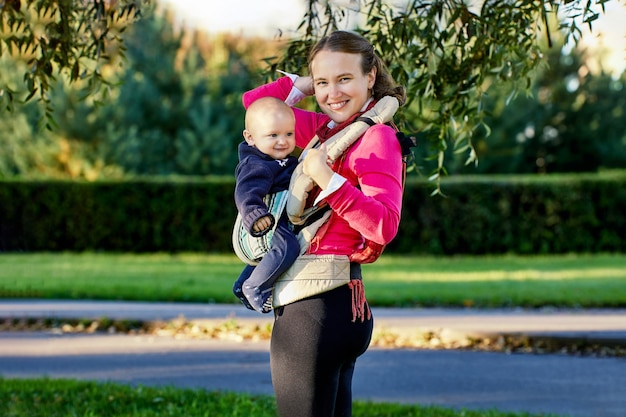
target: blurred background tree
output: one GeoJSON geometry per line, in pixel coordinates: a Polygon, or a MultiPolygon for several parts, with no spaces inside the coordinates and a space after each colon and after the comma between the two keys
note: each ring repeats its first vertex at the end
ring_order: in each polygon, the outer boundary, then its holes
{"type": "MultiPolygon", "coordinates": [[[[20,65],[19,69],[22,74],[27,93],[26,102],[37,94],[41,102],[49,104],[48,92],[51,84],[60,73],[72,81],[85,80],[90,88],[90,93],[94,94],[106,80],[101,73],[101,65],[115,60],[117,56],[123,56],[123,46],[121,35],[128,26],[141,16],[141,5],[150,1],[132,0],[95,0],[91,1],[55,0],[23,1],[19,0],[1,0],[0,5],[0,56],[10,55],[20,65]]],[[[0,81],[0,108],[12,109],[14,98],[19,99],[23,90],[0,81]]],[[[51,108],[46,105],[46,111],[50,112],[51,108]]]]}
{"type": "MultiPolygon", "coordinates": [[[[616,78],[604,70],[594,73],[586,63],[587,52],[577,49],[545,48],[546,66],[541,67],[532,78],[532,84],[528,94],[521,94],[507,103],[508,94],[505,89],[497,86],[492,89],[485,101],[485,122],[490,128],[490,135],[477,134],[475,146],[481,162],[477,165],[466,166],[464,157],[448,149],[446,155],[448,171],[452,174],[504,174],[527,173],[594,172],[599,170],[626,167],[626,72],[616,78]]],[[[420,149],[420,159],[426,170],[436,169],[435,162],[427,160],[427,150],[420,149]]]]}
{"type": "MultiPolygon", "coordinates": [[[[97,144],[105,164],[118,166],[125,174],[140,175],[164,175],[175,174],[190,175],[231,174],[236,163],[236,155],[233,151],[241,137],[243,114],[240,98],[241,92],[251,88],[250,70],[228,37],[215,40],[213,47],[220,49],[205,56],[194,38],[198,33],[176,32],[165,15],[154,15],[135,24],[126,39],[128,61],[119,77],[119,86],[111,100],[94,111],[95,117],[87,135],[83,134],[82,140],[97,144]]],[[[72,129],[76,135],[87,130],[79,127],[72,129]]],[[[72,125],[68,117],[65,122],[72,125]]]]}
{"type": "Polygon", "coordinates": [[[626,84],[626,73],[616,79],[604,71],[593,74],[585,64],[581,52],[576,50],[563,54],[558,50],[548,50],[549,66],[538,74],[534,81],[531,96],[519,97],[506,107],[503,103],[495,103],[495,110],[487,120],[493,128],[491,135],[476,143],[480,156],[479,173],[545,173],[568,172],[595,172],[603,168],[626,168],[626,95],[624,91],[626,84]]]}
{"type": "MultiPolygon", "coordinates": [[[[241,105],[241,93],[258,84],[261,58],[276,52],[262,39],[245,39],[239,36],[225,35],[210,37],[204,32],[175,28],[170,14],[163,10],[156,12],[145,8],[143,17],[125,32],[125,60],[122,66],[116,61],[100,66],[100,73],[106,80],[99,94],[92,94],[92,82],[87,80],[72,80],[60,72],[51,82],[46,94],[45,106],[38,106],[36,101],[0,113],[0,126],[7,125],[1,141],[10,142],[17,151],[0,154],[0,175],[55,176],[92,179],[130,175],[231,175],[237,160],[236,146],[242,139],[244,109],[241,105]],[[56,126],[47,130],[37,128],[37,120],[52,120],[56,126]]],[[[5,56],[3,60],[6,68],[19,67],[20,60],[5,56]]],[[[17,71],[8,71],[15,76],[4,85],[19,84],[17,71]]]]}

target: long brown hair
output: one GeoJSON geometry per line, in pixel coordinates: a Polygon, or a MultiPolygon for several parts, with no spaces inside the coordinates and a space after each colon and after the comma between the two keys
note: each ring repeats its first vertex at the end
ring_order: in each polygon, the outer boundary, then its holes
{"type": "Polygon", "coordinates": [[[373,89],[373,98],[377,100],[385,96],[391,96],[396,97],[402,106],[406,100],[406,92],[404,87],[396,84],[388,69],[382,60],[375,52],[374,48],[368,40],[356,33],[348,31],[334,31],[317,42],[310,51],[308,59],[309,65],[309,74],[311,71],[310,65],[317,53],[323,50],[356,54],[361,56],[361,65],[363,74],[368,74],[375,66],[376,70],[376,77],[373,89]]]}

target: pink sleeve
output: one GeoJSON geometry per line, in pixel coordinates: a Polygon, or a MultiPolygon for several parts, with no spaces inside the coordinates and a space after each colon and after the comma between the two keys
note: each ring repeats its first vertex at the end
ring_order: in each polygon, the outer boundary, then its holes
{"type": "Polygon", "coordinates": [[[349,169],[356,175],[360,189],[356,187],[347,181],[335,192],[330,195],[326,199],[336,213],[344,219],[352,228],[361,233],[364,238],[383,245],[389,243],[396,235],[399,227],[402,201],[403,183],[403,165],[400,146],[393,129],[385,125],[376,125],[369,129],[358,144],[347,152],[351,153],[348,159],[350,165],[349,169]]]}
{"type": "MultiPolygon", "coordinates": [[[[296,147],[304,148],[314,136],[318,126],[329,121],[328,117],[322,113],[316,113],[293,107],[294,114],[296,119],[296,147]]],[[[275,97],[281,100],[286,100],[289,96],[293,87],[293,82],[289,77],[285,76],[267,84],[258,87],[243,94],[242,98],[243,106],[247,109],[252,102],[263,97],[275,97]]]]}
{"type": "Polygon", "coordinates": [[[273,82],[257,87],[252,90],[245,92],[242,97],[243,106],[247,109],[251,103],[262,97],[274,97],[284,101],[288,96],[294,84],[290,78],[285,76],[280,78],[273,82]]]}

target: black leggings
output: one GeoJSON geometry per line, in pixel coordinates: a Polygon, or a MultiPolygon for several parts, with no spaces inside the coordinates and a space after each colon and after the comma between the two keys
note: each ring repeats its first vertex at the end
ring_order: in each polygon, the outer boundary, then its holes
{"type": "Polygon", "coordinates": [[[356,359],[367,350],[372,336],[373,320],[367,318],[362,322],[360,318],[352,323],[351,289],[346,285],[334,290],[275,309],[275,320],[271,338],[270,357],[272,378],[279,417],[350,417],[352,412],[352,378],[356,359]]]}

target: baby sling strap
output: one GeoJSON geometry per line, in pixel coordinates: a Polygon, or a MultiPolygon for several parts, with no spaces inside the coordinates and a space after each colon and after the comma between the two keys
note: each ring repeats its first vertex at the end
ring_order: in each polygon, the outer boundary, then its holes
{"type": "MultiPolygon", "coordinates": [[[[369,319],[371,315],[366,299],[360,274],[353,276],[352,267],[359,263],[373,262],[373,258],[367,256],[371,251],[373,242],[366,241],[364,248],[352,256],[342,255],[315,255],[307,253],[312,242],[318,241],[325,233],[331,213],[330,207],[324,202],[310,207],[305,207],[315,184],[310,177],[303,173],[300,163],[292,175],[286,209],[290,220],[295,226],[300,245],[300,255],[293,264],[275,283],[272,297],[274,308],[318,294],[326,292],[347,284],[352,294],[352,321],[369,319]]],[[[389,123],[399,106],[397,99],[390,97],[385,97],[376,103],[374,107],[364,114],[343,130],[326,141],[328,155],[331,164],[343,154],[371,125],[389,123]]],[[[320,145],[319,138],[314,137],[301,155],[300,160],[304,158],[307,150],[320,145]]],[[[405,145],[398,135],[405,161],[405,145]]]]}
{"type": "MultiPolygon", "coordinates": [[[[366,239],[363,247],[349,256],[341,255],[317,255],[301,254],[290,268],[275,282],[273,294],[273,307],[285,305],[303,298],[325,292],[347,284],[351,294],[352,323],[360,320],[371,319],[371,311],[367,302],[360,272],[360,265],[373,262],[382,254],[385,246],[366,239]],[[353,274],[353,269],[359,272],[353,274]]],[[[330,207],[326,205],[309,215],[304,227],[298,235],[302,239],[300,243],[301,247],[308,247],[307,244],[313,244],[320,241],[325,232],[328,225],[327,220],[330,215],[330,207]],[[305,226],[312,221],[313,227],[305,226]],[[307,238],[303,239],[304,233],[308,234],[307,238]]],[[[386,122],[394,129],[401,148],[402,162],[402,186],[404,187],[408,165],[413,156],[411,148],[416,146],[416,137],[407,137],[391,122],[386,122]]],[[[356,120],[372,126],[376,123],[371,119],[362,116],[356,120]]]]}
{"type": "MultiPolygon", "coordinates": [[[[316,208],[311,208],[307,214],[308,217],[305,223],[300,227],[302,230],[298,235],[300,240],[300,244],[304,249],[301,253],[308,250],[308,246],[313,242],[318,241],[324,235],[326,222],[330,216],[330,207],[323,204],[316,208]]],[[[403,132],[398,129],[392,121],[385,122],[396,131],[396,136],[401,147],[402,163],[402,187],[404,188],[408,164],[412,163],[413,155],[411,148],[417,146],[416,138],[413,136],[406,136],[403,132]]],[[[372,241],[365,240],[363,248],[350,256],[350,261],[361,264],[372,263],[381,255],[386,245],[378,244],[372,241]]],[[[370,126],[374,126],[376,122],[364,114],[355,121],[363,122],[370,126]]],[[[297,226],[295,230],[300,230],[297,226]]]]}

